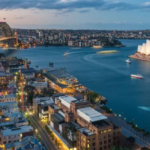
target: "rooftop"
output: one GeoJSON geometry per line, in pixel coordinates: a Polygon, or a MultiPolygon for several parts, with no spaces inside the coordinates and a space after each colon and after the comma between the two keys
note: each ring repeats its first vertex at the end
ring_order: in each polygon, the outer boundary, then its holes
{"type": "Polygon", "coordinates": [[[53,122],[53,118],[59,122],[60,122],[64,121],[64,117],[60,114],[59,113],[55,113],[54,115],[53,113],[51,117],[53,122]]]}
{"type": "Polygon", "coordinates": [[[99,120],[101,121],[92,122],[92,124],[98,128],[101,127],[109,126],[110,124],[107,122],[103,120],[99,120]]]}
{"type": "Polygon", "coordinates": [[[67,107],[70,108],[70,103],[73,101],[78,100],[76,98],[68,96],[64,95],[66,96],[61,96],[60,95],[59,100],[61,100],[61,103],[67,107]]]}
{"type": "Polygon", "coordinates": [[[60,108],[55,104],[53,104],[49,106],[55,110],[60,108]]]}
{"type": "Polygon", "coordinates": [[[43,105],[46,104],[47,104],[47,105],[52,103],[53,102],[54,103],[52,99],[48,97],[36,97],[38,98],[34,98],[33,101],[38,104],[43,103],[43,105]]]}
{"type": "Polygon", "coordinates": [[[1,99],[7,99],[11,98],[15,98],[17,97],[13,94],[8,94],[10,95],[6,95],[5,97],[1,95],[0,98],[1,99]]]}
{"type": "Polygon", "coordinates": [[[43,86],[47,85],[47,82],[35,82],[31,85],[36,86],[43,86]]]}
{"type": "Polygon", "coordinates": [[[3,136],[16,135],[20,134],[31,131],[34,129],[30,126],[21,126],[23,127],[13,129],[9,129],[3,130],[1,131],[3,135],[3,136]]]}
{"type": "Polygon", "coordinates": [[[0,77],[11,76],[13,76],[13,74],[4,72],[2,71],[0,71],[0,77]]]}
{"type": "MultiPolygon", "coordinates": [[[[35,73],[36,71],[36,70],[32,68],[24,69],[26,68],[21,68],[21,72],[24,74],[29,73],[35,73]]],[[[19,69],[11,69],[10,72],[14,73],[19,71],[19,69]]]]}
{"type": "Polygon", "coordinates": [[[17,107],[18,105],[16,101],[12,101],[8,102],[0,103],[0,107],[5,107],[3,106],[12,107],[17,107]]]}
{"type": "Polygon", "coordinates": [[[55,69],[47,71],[47,72],[55,77],[60,79],[63,78],[69,77],[70,75],[66,73],[66,69],[65,68],[61,68],[59,69],[55,69]]]}
{"type": "Polygon", "coordinates": [[[86,136],[94,135],[95,134],[88,129],[86,128],[79,128],[81,129],[77,129],[86,136]]]}
{"type": "Polygon", "coordinates": [[[40,73],[55,84],[62,88],[63,89],[67,87],[69,86],[67,85],[65,85],[57,82],[57,80],[52,76],[46,73],[40,73]]]}
{"type": "Polygon", "coordinates": [[[108,118],[97,111],[93,109],[90,107],[84,107],[86,108],[82,108],[77,110],[77,114],[84,119],[89,122],[93,122],[106,119],[108,118]]]}
{"type": "Polygon", "coordinates": [[[74,101],[75,104],[86,103],[88,101],[82,100],[78,100],[74,101]]]}

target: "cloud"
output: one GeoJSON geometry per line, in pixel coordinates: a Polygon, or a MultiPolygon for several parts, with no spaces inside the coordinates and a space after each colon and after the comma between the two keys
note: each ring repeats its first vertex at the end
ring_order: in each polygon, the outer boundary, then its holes
{"type": "Polygon", "coordinates": [[[78,12],[82,13],[86,13],[90,11],[91,10],[81,10],[78,12]]]}
{"type": "MultiPolygon", "coordinates": [[[[16,9],[20,8],[25,9],[33,8],[44,9],[48,9],[61,10],[66,9],[70,11],[72,10],[79,9],[88,9],[92,8],[100,10],[126,10],[137,9],[141,6],[133,5],[128,3],[116,1],[115,2],[103,0],[0,0],[0,9],[16,9]]],[[[82,13],[86,11],[80,11],[82,13]]],[[[140,7],[145,7],[144,5],[140,7]]]]}
{"type": "Polygon", "coordinates": [[[20,17],[16,17],[13,19],[21,19],[25,18],[21,16],[20,17]]]}

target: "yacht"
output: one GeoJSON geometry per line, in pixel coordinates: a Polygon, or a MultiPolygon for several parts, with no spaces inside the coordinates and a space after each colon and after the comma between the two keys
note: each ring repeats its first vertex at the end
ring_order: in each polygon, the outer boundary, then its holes
{"type": "Polygon", "coordinates": [[[127,58],[126,63],[131,63],[130,59],[128,59],[127,58]]]}
{"type": "Polygon", "coordinates": [[[64,53],[64,56],[66,56],[70,53],[68,51],[64,53]]]}

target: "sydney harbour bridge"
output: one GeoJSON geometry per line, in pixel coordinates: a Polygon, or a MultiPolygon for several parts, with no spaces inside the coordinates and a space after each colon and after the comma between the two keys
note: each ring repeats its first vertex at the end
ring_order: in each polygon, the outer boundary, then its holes
{"type": "Polygon", "coordinates": [[[16,31],[14,34],[13,34],[11,29],[9,25],[5,22],[0,22],[0,46],[8,44],[6,45],[9,45],[13,47],[17,45],[18,45],[18,39],[16,31]]]}

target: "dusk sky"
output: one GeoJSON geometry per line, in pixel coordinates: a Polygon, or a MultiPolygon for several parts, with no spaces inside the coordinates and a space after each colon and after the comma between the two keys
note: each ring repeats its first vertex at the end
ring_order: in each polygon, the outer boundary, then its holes
{"type": "Polygon", "coordinates": [[[52,29],[50,28],[61,29],[116,29],[120,30],[121,29],[125,30],[132,29],[150,29],[150,1],[146,0],[0,0],[0,19],[6,18],[9,25],[13,28],[27,28],[27,29],[31,28],[33,29],[38,28],[42,29],[45,28],[52,29]]]}

